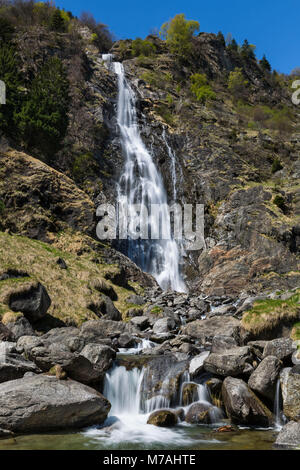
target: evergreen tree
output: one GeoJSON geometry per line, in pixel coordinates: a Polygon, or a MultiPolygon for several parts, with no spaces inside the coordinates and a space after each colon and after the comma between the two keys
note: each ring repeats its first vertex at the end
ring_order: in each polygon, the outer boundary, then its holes
{"type": "Polygon", "coordinates": [[[237,54],[239,47],[235,39],[232,39],[230,43],[228,43],[227,47],[228,51],[232,52],[236,52],[237,54]]]}
{"type": "Polygon", "coordinates": [[[50,26],[51,30],[59,32],[65,32],[66,28],[66,24],[64,19],[59,9],[56,9],[53,14],[51,18],[50,26]]]}
{"type": "Polygon", "coordinates": [[[259,63],[260,63],[261,68],[266,72],[271,72],[272,69],[270,64],[268,60],[267,61],[265,54],[262,59],[261,59],[259,63]]]}
{"type": "Polygon", "coordinates": [[[217,38],[221,44],[225,47],[226,47],[226,44],[224,36],[222,32],[220,30],[217,35],[217,38]]]}
{"type": "Polygon", "coordinates": [[[14,31],[14,29],[10,21],[3,17],[0,17],[0,44],[6,42],[10,42],[10,41],[12,38],[14,31]]]}
{"type": "Polygon", "coordinates": [[[66,73],[60,58],[54,57],[48,60],[34,79],[27,99],[18,115],[18,127],[25,146],[40,148],[46,155],[50,155],[58,150],[61,141],[65,135],[68,125],[69,89],[69,84],[66,73]]]}
{"type": "Polygon", "coordinates": [[[255,56],[254,49],[255,51],[255,46],[249,44],[248,40],[246,38],[241,48],[241,55],[245,60],[254,59],[255,61],[255,56]]]}
{"type": "Polygon", "coordinates": [[[0,48],[0,80],[4,82],[6,89],[6,105],[0,105],[0,129],[9,134],[14,134],[14,117],[19,108],[21,99],[20,89],[21,83],[18,70],[18,63],[16,51],[12,45],[4,43],[0,48]]]}

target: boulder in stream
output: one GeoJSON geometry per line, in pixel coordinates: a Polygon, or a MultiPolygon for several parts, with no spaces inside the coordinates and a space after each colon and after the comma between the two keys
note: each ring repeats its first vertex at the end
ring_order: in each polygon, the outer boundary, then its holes
{"type": "Polygon", "coordinates": [[[178,420],[178,419],[175,413],[169,410],[159,410],[152,412],[148,419],[147,424],[151,424],[160,427],[172,427],[176,425],[178,420]]]}

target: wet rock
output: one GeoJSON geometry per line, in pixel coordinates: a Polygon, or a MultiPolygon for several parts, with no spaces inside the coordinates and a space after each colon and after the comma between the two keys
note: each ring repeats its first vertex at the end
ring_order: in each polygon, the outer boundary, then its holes
{"type": "Polygon", "coordinates": [[[36,334],[28,320],[24,317],[22,316],[18,318],[17,318],[15,322],[8,322],[6,325],[9,330],[10,330],[16,341],[17,340],[23,336],[35,336],[36,334]]]}
{"type": "Polygon", "coordinates": [[[0,341],[0,357],[9,353],[17,353],[17,351],[16,349],[17,343],[13,342],[4,341],[0,341]]]}
{"type": "Polygon", "coordinates": [[[25,359],[21,356],[17,354],[12,353],[8,353],[4,354],[0,354],[0,383],[1,383],[17,379],[22,378],[26,372],[32,372],[37,373],[41,372],[37,366],[32,362],[25,359]]]}
{"type": "Polygon", "coordinates": [[[183,408],[179,408],[172,411],[174,412],[174,413],[177,417],[178,421],[184,421],[185,419],[185,412],[183,408]]]}
{"type": "Polygon", "coordinates": [[[28,283],[21,287],[17,290],[11,293],[9,297],[9,305],[12,310],[18,312],[22,312],[29,321],[33,322],[37,321],[45,316],[51,304],[51,300],[48,294],[46,288],[42,284],[38,283],[28,283]]]}
{"type": "Polygon", "coordinates": [[[216,316],[205,320],[197,320],[189,323],[182,329],[182,333],[198,340],[203,344],[210,342],[211,343],[213,339],[216,335],[222,335],[235,337],[240,325],[240,322],[236,319],[232,317],[220,317],[216,316]]]}
{"type": "Polygon", "coordinates": [[[276,389],[276,385],[282,363],[277,357],[273,356],[266,356],[254,371],[251,375],[248,384],[250,388],[264,397],[274,401],[276,389]]]}
{"type": "Polygon", "coordinates": [[[280,375],[281,387],[283,402],[283,411],[285,415],[288,419],[296,421],[300,421],[300,370],[299,365],[292,368],[284,368],[280,375]]]}
{"type": "Polygon", "coordinates": [[[0,427],[16,432],[25,433],[46,432],[61,429],[70,429],[101,424],[105,420],[110,409],[110,403],[101,394],[86,386],[71,380],[59,380],[54,377],[40,375],[32,377],[28,377],[0,384],[0,427]]]}
{"type": "Polygon", "coordinates": [[[71,357],[62,359],[59,364],[66,373],[68,377],[81,383],[86,384],[98,384],[102,383],[103,377],[103,371],[100,367],[100,364],[106,365],[105,359],[101,362],[99,359],[99,364],[95,365],[90,362],[87,358],[81,355],[72,355],[71,357]]]}
{"type": "Polygon", "coordinates": [[[278,435],[275,443],[274,446],[280,448],[300,448],[300,422],[291,421],[288,423],[283,427],[278,435]]]}
{"type": "Polygon", "coordinates": [[[208,424],[212,423],[209,411],[212,409],[212,405],[208,403],[202,403],[198,402],[191,405],[186,414],[185,421],[191,424],[208,424]]]}
{"type": "Polygon", "coordinates": [[[140,317],[135,317],[131,319],[131,324],[133,325],[140,330],[145,330],[149,325],[149,320],[147,316],[138,316],[140,317]]]}
{"type": "Polygon", "coordinates": [[[176,414],[169,410],[157,410],[159,411],[154,411],[149,417],[147,423],[147,424],[151,424],[160,427],[172,427],[176,425],[178,420],[176,414]]]}
{"type": "Polygon", "coordinates": [[[210,352],[209,351],[205,351],[201,353],[193,358],[190,363],[189,368],[189,372],[191,376],[191,377],[195,377],[200,373],[203,371],[204,367],[203,365],[206,358],[209,356],[210,352]]]}
{"type": "Polygon", "coordinates": [[[116,357],[116,352],[111,348],[107,346],[96,344],[91,343],[86,345],[84,349],[81,351],[80,355],[86,358],[98,369],[102,372],[106,371],[112,366],[113,362],[116,357]]]}
{"type": "Polygon", "coordinates": [[[240,424],[255,425],[267,427],[273,424],[273,416],[270,411],[249,388],[246,383],[242,380],[231,377],[226,377],[222,386],[222,396],[227,415],[233,423],[240,424]]]}
{"type": "Polygon", "coordinates": [[[221,335],[217,335],[213,338],[212,343],[211,353],[221,353],[224,351],[232,349],[238,346],[237,342],[234,337],[221,335]]]}
{"type": "Polygon", "coordinates": [[[182,402],[183,406],[187,406],[196,401],[198,401],[198,387],[196,383],[185,383],[182,388],[182,402]]]}
{"type": "Polygon", "coordinates": [[[288,361],[291,357],[295,349],[293,345],[293,341],[289,338],[278,338],[267,342],[265,347],[264,350],[263,356],[264,358],[271,355],[271,356],[275,356],[279,359],[284,362],[288,361]]]}
{"type": "Polygon", "coordinates": [[[222,380],[213,377],[208,380],[205,383],[210,395],[211,401],[215,406],[220,407],[223,405],[222,398],[222,380]]]}
{"type": "Polygon", "coordinates": [[[250,348],[246,346],[247,347],[237,347],[233,349],[224,351],[224,353],[222,354],[211,353],[204,362],[204,369],[209,372],[226,377],[229,376],[235,377],[247,372],[247,365],[253,360],[250,348]]]}

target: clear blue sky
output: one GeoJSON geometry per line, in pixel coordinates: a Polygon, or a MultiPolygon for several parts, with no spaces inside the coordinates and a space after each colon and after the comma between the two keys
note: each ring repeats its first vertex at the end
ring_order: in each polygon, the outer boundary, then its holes
{"type": "Polygon", "coordinates": [[[299,0],[251,0],[246,2],[242,0],[109,0],[102,1],[95,0],[56,0],[56,5],[70,11],[78,17],[82,11],[90,11],[98,21],[107,24],[117,39],[145,37],[153,27],[159,28],[166,21],[178,13],[184,13],[187,19],[199,20],[201,31],[217,33],[220,29],[225,35],[230,32],[240,43],[246,38],[257,47],[256,51],[259,58],[265,53],[273,68],[281,72],[290,73],[293,68],[300,65],[300,42],[299,25],[300,5],[299,0]]]}

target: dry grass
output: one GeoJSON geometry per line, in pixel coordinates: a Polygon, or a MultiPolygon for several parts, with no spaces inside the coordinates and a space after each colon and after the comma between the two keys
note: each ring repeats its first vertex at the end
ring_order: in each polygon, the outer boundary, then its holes
{"type": "MultiPolygon", "coordinates": [[[[8,294],[31,281],[40,281],[46,288],[52,301],[48,313],[66,323],[79,325],[90,319],[98,318],[87,306],[92,303],[98,301],[101,295],[98,289],[99,285],[113,288],[118,298],[115,303],[125,320],[128,309],[133,306],[126,303],[126,299],[133,291],[113,284],[109,281],[104,279],[105,273],[118,271],[119,267],[114,264],[106,264],[101,261],[99,254],[85,244],[83,239],[75,235],[72,242],[71,233],[66,236],[62,235],[56,245],[67,245],[67,239],[70,243],[68,244],[69,252],[62,250],[56,246],[23,237],[0,232],[0,272],[4,272],[10,269],[25,271],[31,278],[16,278],[0,281],[0,317],[12,318],[16,315],[9,310],[7,303],[8,294]],[[69,269],[61,269],[57,262],[58,257],[63,258],[69,269]],[[77,253],[80,249],[82,253],[79,257],[77,253]],[[92,262],[97,257],[98,263],[92,262]]],[[[128,282],[137,292],[141,292],[141,288],[137,284],[128,282]]]]}
{"type": "Polygon", "coordinates": [[[245,329],[255,334],[259,334],[264,331],[271,330],[283,323],[287,323],[299,320],[300,318],[300,289],[298,289],[288,300],[272,299],[260,300],[255,302],[252,309],[244,313],[242,320],[242,324],[245,329]]]}

